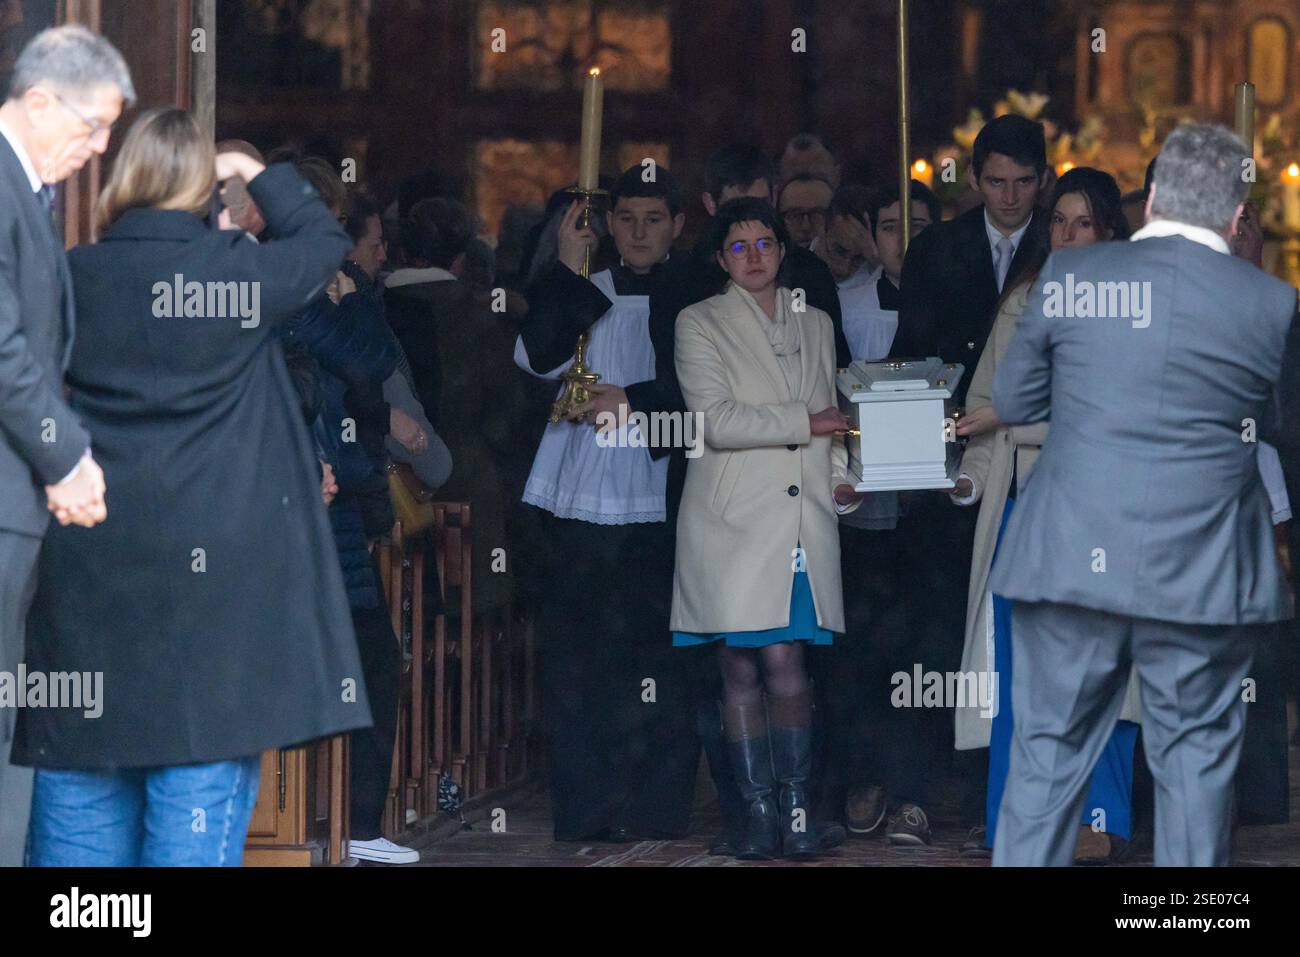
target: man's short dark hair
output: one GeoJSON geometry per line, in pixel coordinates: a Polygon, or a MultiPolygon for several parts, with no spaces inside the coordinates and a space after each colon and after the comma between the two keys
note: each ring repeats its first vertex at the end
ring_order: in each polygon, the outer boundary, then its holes
{"type": "Polygon", "coordinates": [[[447,270],[456,258],[465,251],[473,235],[473,223],[467,208],[457,200],[444,197],[436,197],[418,201],[402,221],[401,230],[402,250],[408,261],[418,260],[447,270]]]}
{"type": "Polygon", "coordinates": [[[460,181],[455,177],[446,175],[435,169],[428,169],[404,178],[399,185],[397,196],[398,218],[404,220],[417,203],[424,199],[440,197],[454,198],[463,194],[460,181]]]}
{"type": "Polygon", "coordinates": [[[751,144],[735,143],[724,147],[713,154],[708,161],[705,178],[705,190],[716,202],[727,187],[746,188],[758,180],[764,180],[770,188],[775,185],[777,176],[775,163],[759,148],[751,144]]]}
{"type": "MultiPolygon", "coordinates": [[[[874,237],[878,224],[880,211],[900,201],[900,186],[898,180],[891,180],[875,190],[868,208],[868,216],[869,226],[874,237]]],[[[937,196],[922,182],[912,179],[910,183],[910,195],[913,202],[923,204],[929,213],[932,224],[939,222],[942,215],[942,206],[937,196]]]]}
{"type": "Polygon", "coordinates": [[[1018,115],[1008,114],[991,120],[980,131],[975,140],[972,158],[972,167],[978,180],[989,156],[994,153],[1008,156],[1018,164],[1032,167],[1041,178],[1047,167],[1045,137],[1042,124],[1018,115]]]}
{"type": "Polygon", "coordinates": [[[660,198],[664,200],[670,216],[675,216],[682,210],[682,198],[679,186],[667,167],[657,164],[652,167],[637,163],[625,170],[615,181],[610,191],[610,211],[614,210],[621,198],[660,198]],[[647,179],[653,169],[653,179],[647,179]]]}
{"type": "Polygon", "coordinates": [[[381,212],[376,203],[364,192],[358,190],[354,190],[349,193],[345,216],[344,227],[354,243],[358,243],[365,235],[371,217],[380,216],[381,212]]]}
{"type": "Polygon", "coordinates": [[[719,206],[711,227],[709,249],[714,252],[721,252],[731,228],[738,223],[749,222],[757,222],[771,229],[777,241],[788,248],[789,238],[781,218],[772,205],[765,199],[754,197],[737,197],[726,202],[719,206]]]}

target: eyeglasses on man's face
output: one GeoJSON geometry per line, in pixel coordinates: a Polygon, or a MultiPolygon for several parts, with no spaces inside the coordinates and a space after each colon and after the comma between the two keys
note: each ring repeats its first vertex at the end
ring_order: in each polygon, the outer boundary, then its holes
{"type": "Polygon", "coordinates": [[[781,214],[788,226],[794,226],[806,223],[817,223],[824,222],[828,210],[820,207],[810,207],[806,208],[794,207],[782,211],[781,214]]]}
{"type": "Polygon", "coordinates": [[[84,123],[90,128],[89,136],[93,138],[102,133],[110,133],[116,128],[116,122],[106,123],[88,116],[69,102],[56,92],[51,90],[49,92],[61,105],[84,123]]]}
{"type": "Polygon", "coordinates": [[[728,254],[735,259],[742,259],[747,257],[752,249],[757,251],[759,255],[764,257],[774,254],[778,248],[778,242],[773,238],[764,237],[753,241],[738,241],[727,244],[726,249],[728,254]]]}

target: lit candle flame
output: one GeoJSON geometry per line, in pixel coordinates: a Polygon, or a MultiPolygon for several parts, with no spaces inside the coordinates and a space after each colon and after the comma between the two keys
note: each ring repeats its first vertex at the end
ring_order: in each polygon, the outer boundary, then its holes
{"type": "Polygon", "coordinates": [[[1293,162],[1286,168],[1286,175],[1293,179],[1300,178],[1300,164],[1293,162]]]}
{"type": "Polygon", "coordinates": [[[1071,161],[1065,161],[1057,165],[1056,170],[1058,175],[1062,175],[1067,172],[1075,168],[1077,166],[1071,161]]]}
{"type": "Polygon", "coordinates": [[[923,159],[917,159],[913,164],[913,172],[917,175],[924,175],[928,167],[927,162],[923,159]]]}
{"type": "Polygon", "coordinates": [[[596,76],[600,75],[600,69],[597,67],[592,67],[589,71],[589,75],[596,76]]]}

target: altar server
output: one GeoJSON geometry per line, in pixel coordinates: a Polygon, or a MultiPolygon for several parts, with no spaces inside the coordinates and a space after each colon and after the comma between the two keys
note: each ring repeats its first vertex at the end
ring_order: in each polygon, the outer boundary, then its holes
{"type": "Polygon", "coordinates": [[[656,373],[656,344],[666,339],[651,328],[650,298],[682,282],[687,262],[669,252],[684,223],[678,187],[666,168],[636,165],[621,175],[610,190],[607,221],[619,262],[583,278],[584,251],[595,252],[596,232],[583,226],[581,202],[572,203],[559,226],[559,258],[528,293],[531,307],[516,345],[516,364],[532,374],[556,381],[570,365],[579,333],[588,332],[587,364],[602,377],[571,419],[546,426],[522,499],[542,512],[544,587],[539,617],[543,706],[548,736],[555,836],[559,840],[631,840],[684,835],[688,824],[698,751],[679,659],[669,650],[668,623],[673,553],[666,519],[667,447],[646,447],[652,438],[632,415],[668,412],[656,373]]]}

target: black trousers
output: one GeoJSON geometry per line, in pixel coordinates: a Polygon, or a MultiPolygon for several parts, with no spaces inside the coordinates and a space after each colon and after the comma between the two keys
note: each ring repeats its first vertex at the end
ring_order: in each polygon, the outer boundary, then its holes
{"type": "Polygon", "coordinates": [[[891,708],[891,676],[895,671],[911,669],[905,581],[900,560],[900,537],[897,531],[857,529],[841,525],[840,538],[846,633],[831,646],[811,649],[810,660],[816,677],[825,733],[825,772],[822,779],[827,811],[838,817],[847,793],[869,785],[882,785],[892,794],[909,798],[920,790],[915,744],[920,735],[915,711],[891,708]]]}
{"type": "MultiPolygon", "coordinates": [[[[946,493],[933,491],[912,492],[896,532],[899,537],[899,565],[903,580],[907,649],[900,651],[898,670],[910,670],[919,663],[923,671],[954,672],[960,670],[966,623],[966,611],[977,508],[952,505],[946,493]]],[[[971,827],[984,822],[988,749],[954,752],[954,711],[948,707],[897,709],[908,713],[900,718],[908,730],[904,745],[910,755],[907,767],[899,771],[892,793],[900,799],[912,800],[927,808],[949,801],[957,806],[961,823],[971,827]]],[[[854,586],[846,580],[846,591],[854,586]]]]}
{"type": "Polygon", "coordinates": [[[401,660],[400,649],[386,608],[381,605],[373,609],[353,609],[352,614],[365,685],[374,724],[371,728],[354,731],[351,736],[350,795],[350,835],[352,840],[363,841],[380,837],[383,812],[388,790],[394,753],[401,660]]]}
{"type": "Polygon", "coordinates": [[[1286,708],[1287,684],[1284,666],[1286,647],[1293,641],[1295,621],[1289,620],[1260,628],[1260,638],[1249,676],[1255,680],[1255,700],[1248,706],[1241,756],[1236,776],[1237,815],[1239,824],[1247,825],[1288,823],[1289,817],[1289,746],[1286,708]]]}
{"type": "Polygon", "coordinates": [[[540,597],[539,630],[543,708],[547,735],[555,835],[557,840],[581,840],[610,827],[623,827],[639,837],[683,836],[688,828],[700,746],[694,726],[688,656],[673,650],[668,625],[674,555],[672,536],[664,523],[603,526],[544,514],[545,587],[540,597]]]}

